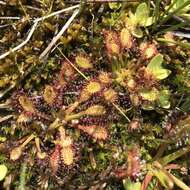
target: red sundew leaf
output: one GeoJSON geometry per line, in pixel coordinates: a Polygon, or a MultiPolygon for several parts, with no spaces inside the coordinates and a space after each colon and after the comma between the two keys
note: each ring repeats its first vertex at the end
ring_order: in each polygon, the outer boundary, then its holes
{"type": "Polygon", "coordinates": [[[130,177],[132,179],[136,179],[138,174],[140,171],[140,155],[138,146],[134,146],[131,150],[128,151],[127,163],[126,164],[127,166],[125,167],[121,167],[115,170],[114,173],[115,177],[116,177],[120,179],[125,179],[123,178],[130,177]]]}
{"type": "Polygon", "coordinates": [[[181,169],[181,166],[177,164],[169,164],[163,168],[167,170],[174,169],[181,169]]]}
{"type": "Polygon", "coordinates": [[[75,62],[79,68],[80,67],[82,69],[92,69],[93,68],[93,64],[91,62],[90,58],[87,56],[80,54],[81,55],[77,55],[75,58],[75,62]]]}
{"type": "Polygon", "coordinates": [[[101,126],[92,125],[88,126],[79,125],[78,128],[89,135],[96,139],[102,140],[106,140],[108,136],[108,133],[106,128],[101,126]]]}
{"type": "Polygon", "coordinates": [[[72,165],[74,161],[74,154],[75,154],[73,149],[72,146],[66,146],[68,147],[63,147],[61,150],[61,158],[64,164],[68,166],[72,165]]]}
{"type": "Polygon", "coordinates": [[[133,118],[133,119],[129,124],[129,130],[131,131],[139,129],[141,126],[140,119],[138,118],[133,118]]]}
{"type": "Polygon", "coordinates": [[[127,175],[130,177],[135,179],[140,171],[140,157],[139,148],[136,146],[134,147],[130,150],[128,151],[127,164],[127,175]]]}
{"type": "Polygon", "coordinates": [[[119,37],[117,33],[113,31],[104,31],[105,41],[105,43],[107,51],[109,57],[115,55],[117,55],[121,53],[121,46],[119,37]]]}
{"type": "Polygon", "coordinates": [[[119,168],[115,170],[114,173],[115,177],[120,178],[118,179],[123,179],[127,177],[127,168],[119,168]]]}
{"type": "Polygon", "coordinates": [[[120,33],[120,39],[122,48],[130,49],[133,45],[133,40],[131,35],[128,29],[127,28],[123,28],[120,33]]]}
{"type": "Polygon", "coordinates": [[[20,104],[24,110],[24,111],[32,113],[35,113],[36,111],[35,107],[34,106],[32,101],[26,96],[20,96],[18,100],[20,104]]]}
{"type": "Polygon", "coordinates": [[[98,76],[98,79],[102,84],[106,86],[110,84],[112,81],[112,77],[111,79],[110,73],[101,71],[100,72],[98,76]]]}
{"type": "Polygon", "coordinates": [[[101,91],[102,90],[102,86],[99,81],[91,80],[84,86],[84,87],[82,91],[80,92],[79,101],[80,103],[88,100],[92,95],[101,91]]]}
{"type": "Polygon", "coordinates": [[[76,72],[72,66],[66,61],[65,60],[62,64],[61,70],[59,74],[59,82],[61,86],[65,86],[67,83],[69,81],[74,78],[75,78],[76,74],[76,72]]]}
{"type": "Polygon", "coordinates": [[[52,86],[48,85],[47,84],[44,90],[43,97],[46,102],[51,105],[54,103],[57,95],[55,90],[52,86]]]}
{"type": "Polygon", "coordinates": [[[56,145],[55,148],[54,152],[51,154],[50,159],[50,164],[52,171],[53,174],[55,175],[57,173],[59,165],[60,157],[60,153],[61,149],[60,145],[56,145]]]}
{"type": "Polygon", "coordinates": [[[144,179],[141,187],[141,190],[146,190],[148,186],[148,185],[152,179],[153,175],[152,175],[149,173],[148,172],[144,179]]]}
{"type": "Polygon", "coordinates": [[[140,46],[141,54],[142,58],[145,59],[150,59],[154,57],[154,56],[158,54],[158,52],[157,48],[155,44],[142,43],[140,46]]]}

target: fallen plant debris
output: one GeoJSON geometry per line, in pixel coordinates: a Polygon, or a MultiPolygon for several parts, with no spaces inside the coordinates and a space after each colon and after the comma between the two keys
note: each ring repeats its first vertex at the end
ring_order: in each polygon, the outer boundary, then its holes
{"type": "Polygon", "coordinates": [[[190,189],[190,120],[190,44],[189,40],[190,0],[152,1],[135,1],[83,0],[77,1],[57,0],[53,1],[47,0],[9,0],[0,2],[0,137],[0,189],[66,189],[145,190],[179,189],[186,190],[190,189]]]}

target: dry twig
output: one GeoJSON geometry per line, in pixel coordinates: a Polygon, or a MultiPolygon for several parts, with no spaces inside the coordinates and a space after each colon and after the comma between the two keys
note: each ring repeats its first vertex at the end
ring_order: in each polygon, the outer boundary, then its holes
{"type": "Polygon", "coordinates": [[[2,16],[1,15],[0,20],[20,20],[22,18],[18,17],[6,16],[4,16],[6,17],[2,16]]]}
{"type": "Polygon", "coordinates": [[[79,7],[79,5],[74,5],[76,6],[73,6],[63,9],[59,11],[54,12],[48,15],[38,18],[33,21],[34,23],[30,30],[30,31],[27,37],[22,43],[6,52],[1,55],[0,54],[0,59],[2,59],[6,57],[13,52],[14,52],[18,50],[28,43],[28,42],[32,36],[35,30],[36,29],[39,22],[44,20],[48,18],[62,13],[68,11],[72,10],[79,7]]]}
{"type": "Polygon", "coordinates": [[[6,5],[7,4],[3,1],[0,1],[1,6],[2,5],[6,5]]]}
{"type": "Polygon", "coordinates": [[[32,27],[26,39],[27,40],[25,40],[20,44],[12,49],[11,49],[5,53],[1,55],[0,54],[0,59],[2,59],[9,55],[9,54],[18,50],[21,48],[29,41],[33,34],[37,26],[38,22],[35,22],[32,27]]]}
{"type": "Polygon", "coordinates": [[[63,34],[68,28],[69,27],[71,23],[78,14],[79,13],[79,9],[77,9],[66,23],[59,32],[52,40],[48,46],[41,54],[39,58],[41,59],[45,57],[52,48],[63,34]]]}

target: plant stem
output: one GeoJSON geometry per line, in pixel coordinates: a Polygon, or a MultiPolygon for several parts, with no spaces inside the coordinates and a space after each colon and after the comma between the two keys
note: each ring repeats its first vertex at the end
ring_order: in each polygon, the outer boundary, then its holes
{"type": "Polygon", "coordinates": [[[71,62],[63,53],[59,47],[57,47],[61,54],[73,68],[81,75],[84,79],[89,80],[88,77],[84,76],[86,75],[84,74],[71,62]]]}
{"type": "Polygon", "coordinates": [[[130,120],[127,116],[121,109],[122,108],[118,108],[120,107],[116,105],[117,104],[112,103],[113,105],[120,113],[122,115],[128,120],[129,123],[130,121],[130,120]]]}
{"type": "Polygon", "coordinates": [[[190,186],[189,188],[185,183],[174,176],[175,175],[170,174],[170,176],[176,185],[182,189],[183,190],[190,190],[190,186]]]}
{"type": "Polygon", "coordinates": [[[190,49],[190,43],[184,42],[173,41],[167,40],[163,38],[157,38],[157,41],[169,43],[175,44],[180,46],[186,48],[190,49]]]}
{"type": "Polygon", "coordinates": [[[20,176],[20,180],[18,190],[25,190],[26,178],[27,163],[26,162],[22,164],[21,167],[20,176]]]}
{"type": "Polygon", "coordinates": [[[27,141],[23,141],[25,142],[20,146],[22,148],[26,146],[31,140],[35,138],[35,136],[36,135],[32,134],[25,140],[27,141]]]}

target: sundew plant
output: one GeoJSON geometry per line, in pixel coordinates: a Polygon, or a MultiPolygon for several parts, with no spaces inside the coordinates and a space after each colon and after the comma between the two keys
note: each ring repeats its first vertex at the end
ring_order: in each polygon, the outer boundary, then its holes
{"type": "Polygon", "coordinates": [[[128,0],[11,0],[0,1],[0,168],[0,190],[59,190],[63,189],[76,190],[190,190],[190,42],[190,0],[152,0],[146,1],[128,0]]]}

